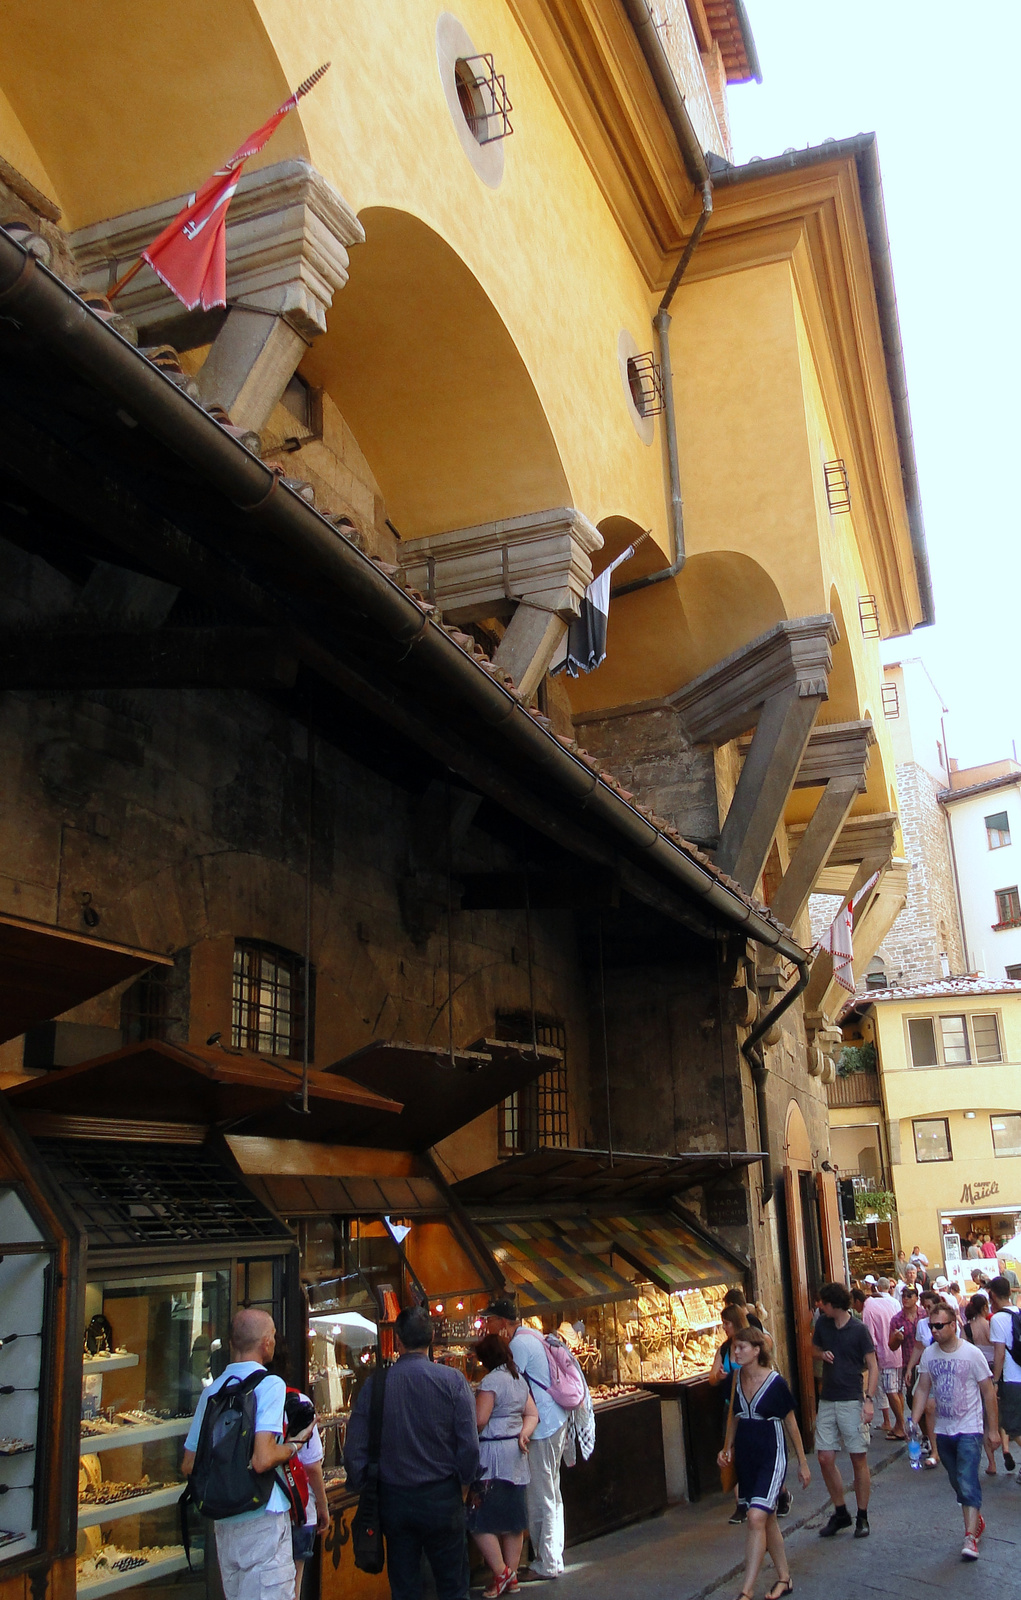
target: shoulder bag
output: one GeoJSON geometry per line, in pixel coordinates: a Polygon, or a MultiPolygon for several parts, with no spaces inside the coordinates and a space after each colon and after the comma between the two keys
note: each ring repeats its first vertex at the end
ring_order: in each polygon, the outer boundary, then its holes
{"type": "Polygon", "coordinates": [[[385,1563],[384,1541],[380,1525],[379,1486],[379,1469],[385,1385],[388,1368],[381,1365],[373,1376],[369,1423],[368,1454],[364,1482],[360,1493],[358,1506],[351,1524],[351,1538],[354,1563],[358,1569],[371,1574],[382,1573],[385,1563]]]}
{"type": "MultiPolygon", "coordinates": [[[[729,1464],[721,1466],[720,1471],[722,1492],[729,1493],[734,1487],[737,1480],[736,1453],[736,1440],[735,1438],[734,1457],[729,1464]]],[[[740,1369],[734,1369],[725,1427],[724,1446],[735,1406],[736,1385],[740,1379],[740,1369]]]]}

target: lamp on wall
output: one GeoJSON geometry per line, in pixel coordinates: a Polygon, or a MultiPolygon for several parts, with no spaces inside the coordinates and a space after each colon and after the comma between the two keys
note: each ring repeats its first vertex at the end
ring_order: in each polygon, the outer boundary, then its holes
{"type": "Polygon", "coordinates": [[[965,1119],[970,1120],[974,1120],[977,1115],[974,1111],[965,1111],[964,1114],[965,1119]]]}

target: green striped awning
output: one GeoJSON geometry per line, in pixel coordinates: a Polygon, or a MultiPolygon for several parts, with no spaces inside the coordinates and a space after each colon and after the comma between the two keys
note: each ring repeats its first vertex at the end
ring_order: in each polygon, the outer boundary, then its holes
{"type": "Polygon", "coordinates": [[[591,1226],[606,1238],[627,1261],[667,1292],[723,1284],[733,1286],[742,1283],[743,1273],[733,1261],[728,1261],[676,1221],[662,1215],[645,1213],[626,1216],[598,1217],[592,1219],[591,1226]]]}
{"type": "Polygon", "coordinates": [[[521,1310],[548,1308],[570,1301],[594,1304],[634,1295],[633,1285],[610,1267],[611,1241],[597,1233],[589,1218],[561,1218],[554,1222],[542,1219],[508,1221],[488,1219],[477,1224],[521,1310]]]}

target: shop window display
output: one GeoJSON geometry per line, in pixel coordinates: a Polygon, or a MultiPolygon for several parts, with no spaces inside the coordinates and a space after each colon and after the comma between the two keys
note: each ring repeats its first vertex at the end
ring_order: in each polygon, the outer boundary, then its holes
{"type": "Polygon", "coordinates": [[[40,1433],[45,1356],[52,1334],[50,1325],[53,1255],[20,1195],[11,1187],[0,1187],[0,1468],[0,1562],[37,1548],[40,1522],[41,1460],[45,1442],[40,1433]]]}

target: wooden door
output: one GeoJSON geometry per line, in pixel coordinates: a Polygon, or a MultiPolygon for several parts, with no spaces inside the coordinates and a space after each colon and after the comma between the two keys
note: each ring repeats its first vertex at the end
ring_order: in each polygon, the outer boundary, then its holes
{"type": "Polygon", "coordinates": [[[817,1183],[824,1264],[828,1279],[834,1282],[844,1282],[843,1223],[840,1215],[839,1198],[834,1173],[822,1171],[817,1174],[817,1183]]]}
{"type": "Polygon", "coordinates": [[[814,1308],[810,1302],[804,1239],[804,1220],[802,1216],[799,1170],[789,1164],[784,1167],[785,1203],[793,1315],[801,1403],[799,1420],[807,1448],[811,1448],[816,1407],[813,1359],[811,1354],[812,1312],[814,1308]]]}

